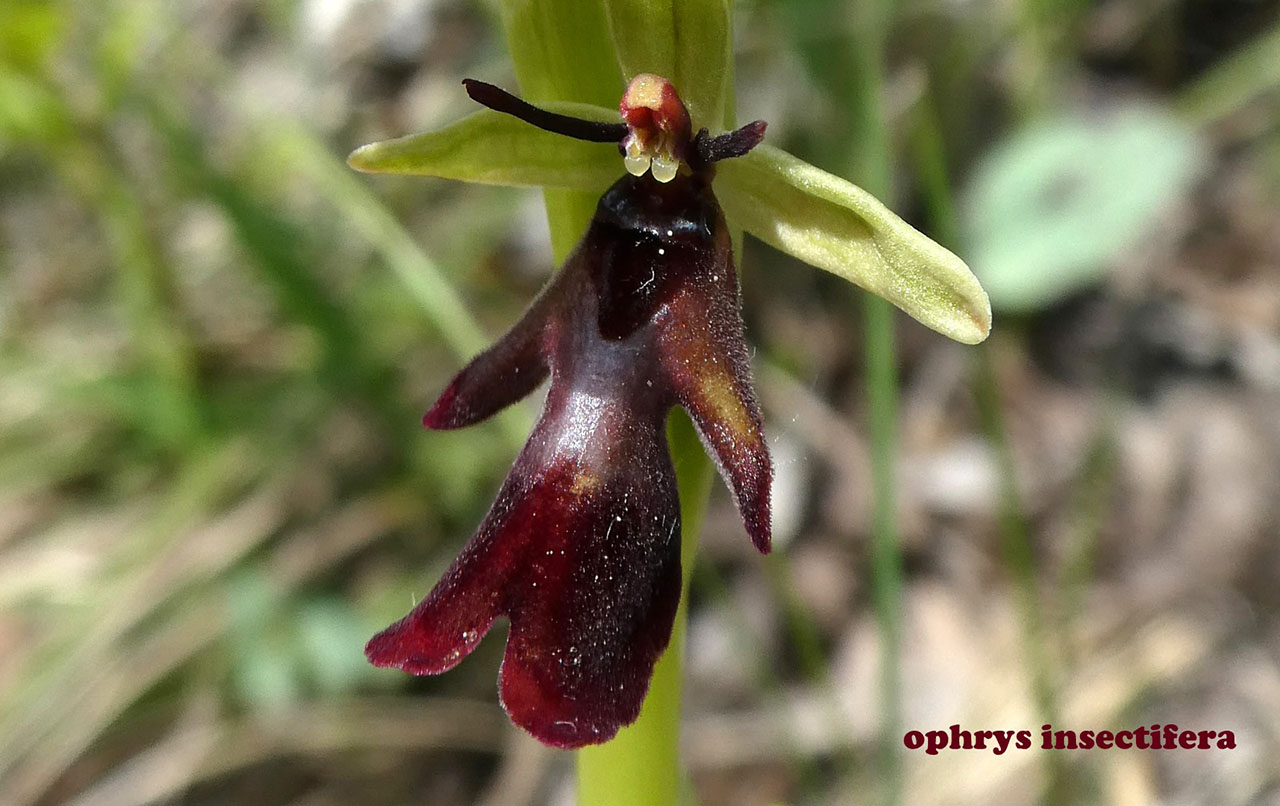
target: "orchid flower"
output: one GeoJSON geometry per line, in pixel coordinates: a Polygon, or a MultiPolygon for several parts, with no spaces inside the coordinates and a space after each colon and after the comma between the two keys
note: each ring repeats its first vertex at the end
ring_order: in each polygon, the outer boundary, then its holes
{"type": "MultiPolygon", "coordinates": [[[[732,492],[750,538],[762,553],[770,549],[769,497],[772,470],[750,375],[729,226],[736,225],[790,254],[878,293],[933,329],[967,344],[983,340],[991,324],[986,294],[960,259],[919,233],[859,188],[765,144],[763,122],[715,135],[710,131],[724,115],[706,103],[685,103],[673,81],[637,70],[616,110],[564,101],[533,105],[485,83],[465,81],[469,95],[488,107],[443,130],[365,146],[352,154],[349,164],[363,171],[421,174],[479,182],[603,192],[586,235],[512,329],[459,373],[423,418],[428,429],[460,428],[485,419],[552,379],[542,415],[477,532],[429,595],[407,616],[368,642],[370,662],[418,674],[438,674],[458,665],[502,615],[512,624],[500,675],[501,699],[513,721],[547,744],[569,748],[604,742],[638,716],[655,663],[669,642],[681,592],[680,505],[663,426],[673,405],[686,409],[732,492]]],[[[696,98],[722,97],[721,87],[704,93],[706,80],[694,88],[696,98]]]]}

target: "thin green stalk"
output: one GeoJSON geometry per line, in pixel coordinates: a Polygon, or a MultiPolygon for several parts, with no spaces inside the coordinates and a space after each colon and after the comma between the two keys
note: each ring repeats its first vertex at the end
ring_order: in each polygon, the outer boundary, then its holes
{"type": "MultiPolygon", "coordinates": [[[[779,8],[797,39],[812,76],[838,103],[831,136],[818,145],[829,153],[828,160],[843,164],[840,170],[878,198],[886,198],[891,182],[891,152],[886,133],[882,91],[885,42],[896,5],[895,0],[866,0],[852,5],[834,0],[805,0],[779,8]],[[849,21],[851,41],[830,37],[830,21],[849,21]]],[[[896,437],[897,384],[892,305],[874,295],[860,295],[865,314],[867,394],[874,495],[871,577],[873,602],[883,647],[880,675],[881,733],[874,771],[883,786],[882,801],[891,805],[902,801],[900,651],[901,569],[895,520],[894,458],[896,437]]]]}
{"type": "MultiPolygon", "coordinates": [[[[1014,582],[1031,677],[1031,685],[1039,716],[1044,722],[1055,723],[1058,711],[1053,659],[1049,656],[1046,622],[1036,584],[1034,556],[1030,540],[1030,529],[1016,481],[1017,476],[1008,439],[995,371],[992,344],[979,345],[975,357],[975,395],[983,431],[995,450],[999,480],[998,524],[1002,558],[1014,582]]],[[[927,209],[940,243],[954,248],[959,246],[960,237],[948,180],[945,150],[931,94],[926,93],[916,115],[913,143],[927,209]]],[[[1041,800],[1045,803],[1069,802],[1071,787],[1062,759],[1057,753],[1044,756],[1046,767],[1045,782],[1041,800]]]]}
{"type": "Polygon", "coordinates": [[[671,642],[656,667],[639,719],[606,744],[586,748],[577,752],[578,802],[582,806],[605,804],[612,806],[666,806],[688,800],[682,796],[683,776],[679,753],[684,646],[687,623],[687,602],[698,537],[713,476],[712,467],[689,420],[682,410],[674,411],[668,423],[668,436],[677,475],[682,521],[681,563],[683,576],[681,598],[671,642]]]}
{"type": "MultiPolygon", "coordinates": [[[[983,431],[995,450],[999,481],[998,522],[1002,558],[1013,580],[1030,669],[1032,694],[1041,717],[1047,723],[1056,724],[1058,713],[1054,664],[1048,650],[1047,631],[1036,581],[1034,557],[1030,539],[1030,527],[1016,482],[1017,478],[1000,400],[993,356],[994,345],[984,344],[979,347],[975,355],[976,370],[975,391],[983,431]]],[[[1045,804],[1069,803],[1074,800],[1072,779],[1067,775],[1061,754],[1046,754],[1046,777],[1040,800],[1045,804]]]]}
{"type": "Polygon", "coordinates": [[[877,297],[866,295],[864,306],[866,337],[866,377],[874,503],[872,545],[872,595],[882,643],[880,678],[881,702],[881,750],[879,764],[884,803],[902,803],[902,775],[899,740],[902,734],[901,647],[901,610],[902,568],[895,515],[896,491],[894,480],[896,455],[897,379],[892,305],[877,297]]]}
{"type": "MultiPolygon", "coordinates": [[[[882,643],[880,678],[881,708],[880,752],[877,767],[882,788],[881,801],[887,805],[904,801],[900,738],[902,731],[901,651],[902,567],[896,521],[896,499],[895,474],[898,401],[894,314],[890,302],[866,293],[863,297],[866,342],[865,349],[869,437],[874,493],[872,543],[872,596],[882,643]]],[[[886,132],[884,106],[882,95],[884,50],[894,5],[891,0],[857,4],[854,34],[856,75],[849,100],[858,149],[855,155],[855,179],[878,198],[888,198],[891,181],[891,153],[886,132]]]]}
{"type": "Polygon", "coordinates": [[[1280,86],[1280,25],[1275,25],[1208,71],[1198,79],[1176,99],[1175,109],[1194,125],[1208,125],[1234,113],[1258,97],[1280,86]]]}
{"type": "MultiPolygon", "coordinates": [[[[1116,499],[1115,477],[1117,473],[1116,414],[1114,402],[1109,400],[1096,435],[1086,455],[1082,469],[1072,486],[1073,492],[1070,508],[1072,528],[1066,558],[1056,581],[1056,615],[1054,627],[1063,635],[1070,635],[1070,626],[1084,612],[1085,600],[1095,573],[1101,531],[1116,499]]],[[[1071,641],[1061,642],[1062,650],[1060,662],[1065,670],[1076,666],[1076,644],[1071,641]]]]}

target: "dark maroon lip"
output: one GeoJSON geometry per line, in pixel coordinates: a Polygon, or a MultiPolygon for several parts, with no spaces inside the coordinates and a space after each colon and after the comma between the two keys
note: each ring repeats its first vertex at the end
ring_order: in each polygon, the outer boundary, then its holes
{"type": "Polygon", "coordinates": [[[568,748],[606,741],[638,717],[655,663],[669,642],[680,595],[680,501],[664,432],[671,407],[685,407],[733,494],[749,535],[761,552],[769,552],[771,464],[751,380],[733,258],[725,222],[705,172],[690,171],[665,184],[647,176],[625,176],[604,194],[587,235],[513,328],[456,375],[422,420],[429,429],[457,429],[484,420],[551,378],[543,412],[478,530],[430,594],[405,617],[373,638],[365,649],[370,662],[416,674],[438,674],[453,667],[472,651],[498,618],[507,617],[511,627],[500,675],[500,699],[513,721],[547,744],[568,748]]]}

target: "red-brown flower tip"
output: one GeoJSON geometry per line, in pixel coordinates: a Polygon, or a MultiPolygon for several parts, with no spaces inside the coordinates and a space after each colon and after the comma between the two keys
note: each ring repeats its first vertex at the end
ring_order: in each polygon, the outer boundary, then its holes
{"type": "Polygon", "coordinates": [[[634,77],[627,87],[618,108],[629,130],[622,142],[624,153],[624,163],[629,173],[640,177],[650,170],[659,182],[670,182],[678,171],[680,163],[687,158],[687,149],[692,139],[691,121],[687,109],[672,84],[666,78],[644,72],[634,77]]]}
{"type": "Polygon", "coordinates": [[[752,388],[731,249],[723,217],[704,175],[685,173],[664,185],[650,176],[624,177],[603,196],[589,232],[559,273],[509,332],[458,374],[424,418],[430,428],[455,428],[479,421],[528,393],[550,372],[551,384],[541,417],[480,528],[435,588],[409,615],[372,639],[365,650],[371,662],[417,674],[443,673],[467,655],[500,615],[509,618],[511,627],[500,676],[501,701],[513,720],[545,743],[566,749],[605,741],[638,716],[654,665],[669,641],[680,592],[680,512],[674,475],[665,440],[666,415],[673,405],[685,406],[733,492],[748,532],[760,551],[769,551],[771,465],[752,388]]]}

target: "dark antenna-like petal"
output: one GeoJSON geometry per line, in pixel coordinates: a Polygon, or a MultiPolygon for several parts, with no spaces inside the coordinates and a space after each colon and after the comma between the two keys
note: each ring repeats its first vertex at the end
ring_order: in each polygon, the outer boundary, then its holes
{"type": "Polygon", "coordinates": [[[694,141],[694,148],[703,164],[709,164],[721,160],[743,156],[762,142],[767,125],[764,120],[758,120],[733,131],[710,137],[705,129],[700,130],[694,141]]]}
{"type": "Polygon", "coordinates": [[[535,106],[491,84],[473,79],[464,79],[463,83],[469,96],[477,102],[493,110],[509,114],[544,130],[585,141],[619,143],[629,133],[625,123],[611,123],[587,120],[551,112],[535,106]]]}

